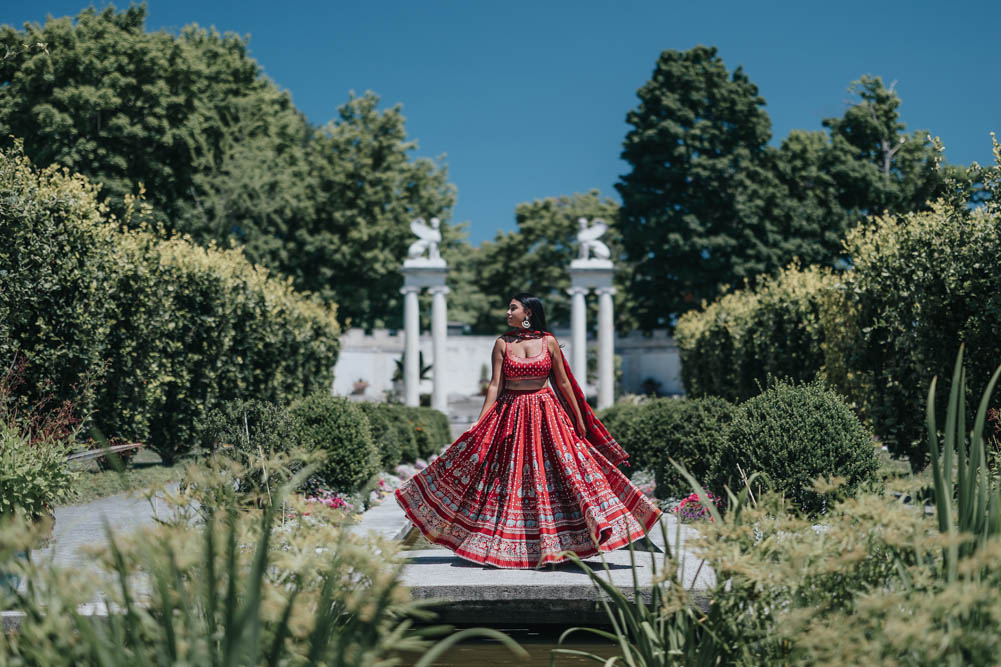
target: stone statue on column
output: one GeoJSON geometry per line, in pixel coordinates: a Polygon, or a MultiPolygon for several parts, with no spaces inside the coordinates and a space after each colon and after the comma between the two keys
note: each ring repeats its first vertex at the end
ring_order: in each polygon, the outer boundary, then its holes
{"type": "Polygon", "coordinates": [[[418,357],[419,324],[418,293],[427,287],[432,295],[432,407],[447,412],[446,382],[447,362],[445,350],[447,331],[446,298],[448,290],[445,285],[448,269],[445,260],[440,256],[439,245],[442,239],[439,218],[431,218],[429,226],[422,217],[411,221],[410,230],[419,238],[409,245],[407,259],[403,261],[404,289],[405,356],[404,371],[405,403],[411,405],[419,405],[419,378],[418,357]]]}
{"type": "Polygon", "coordinates": [[[609,247],[598,239],[606,233],[608,224],[597,218],[589,225],[586,218],[579,218],[577,238],[579,246],[578,257],[571,261],[569,269],[572,287],[568,292],[573,296],[571,317],[572,335],[572,355],[574,370],[578,377],[586,378],[586,369],[575,367],[583,365],[586,358],[586,296],[593,288],[599,295],[597,404],[599,408],[609,407],[614,401],[613,385],[614,381],[613,365],[614,347],[613,286],[614,268],[609,247]]]}
{"type": "Polygon", "coordinates": [[[408,258],[405,262],[405,266],[419,266],[444,265],[444,261],[440,255],[438,246],[442,239],[440,229],[440,222],[438,218],[431,218],[429,227],[421,217],[411,221],[411,231],[419,238],[408,247],[408,258]],[[425,251],[429,252],[428,257],[423,256],[425,251]]]}
{"type": "Polygon", "coordinates": [[[607,245],[598,239],[608,230],[607,223],[600,219],[595,219],[589,227],[586,218],[578,218],[579,230],[577,234],[577,239],[579,246],[578,260],[588,261],[592,252],[597,260],[610,260],[610,251],[607,245]]]}

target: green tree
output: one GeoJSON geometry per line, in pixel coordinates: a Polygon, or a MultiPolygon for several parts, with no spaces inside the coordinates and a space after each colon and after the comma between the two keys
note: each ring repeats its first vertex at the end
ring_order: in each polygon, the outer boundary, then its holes
{"type": "MultiPolygon", "coordinates": [[[[485,296],[489,309],[480,312],[472,323],[477,331],[492,332],[505,329],[503,313],[512,294],[522,291],[532,292],[544,300],[549,326],[568,326],[570,322],[569,264],[577,255],[578,218],[603,219],[609,226],[609,230],[602,239],[610,247],[617,266],[615,284],[620,288],[615,296],[617,325],[621,329],[631,328],[627,286],[630,275],[630,265],[623,260],[621,241],[618,229],[618,204],[607,198],[601,198],[596,189],[584,194],[547,198],[519,204],[515,212],[518,230],[499,233],[493,241],[483,242],[469,261],[473,268],[470,272],[479,290],[485,296]]],[[[589,321],[596,322],[596,312],[591,314],[589,321]]]]}
{"type": "Polygon", "coordinates": [[[730,74],[715,48],[699,46],[685,52],[670,50],[662,52],[650,81],[638,90],[639,106],[626,116],[631,128],[624,141],[622,157],[632,168],[616,186],[622,198],[621,233],[628,258],[635,263],[632,286],[639,323],[646,328],[673,324],[671,317],[717,295],[720,284],[732,283],[778,264],[769,243],[769,220],[763,214],[776,198],[774,179],[763,166],[770,136],[770,120],[763,108],[765,101],[740,67],[730,74]]]}
{"type": "Polygon", "coordinates": [[[292,277],[295,287],[339,302],[338,318],[364,327],[399,322],[399,268],[410,240],[409,223],[412,218],[437,216],[447,223],[455,192],[440,161],[410,158],[416,144],[406,138],[405,120],[398,106],[381,112],[378,97],[370,93],[342,105],[337,119],[321,129],[312,126],[248,55],[246,38],[188,25],[179,35],[145,31],[146,5],[135,5],[124,11],[86,9],[75,18],[48,19],[44,25],[29,24],[22,30],[0,27],[0,47],[9,55],[0,62],[0,136],[23,136],[25,151],[37,165],[62,164],[102,184],[102,198],[123,218],[127,195],[142,187],[162,230],[184,232],[201,244],[240,245],[251,260],[292,277]]]}
{"type": "Polygon", "coordinates": [[[23,43],[45,43],[48,49],[21,50],[0,63],[0,136],[14,135],[23,138],[25,151],[36,165],[59,164],[101,183],[103,198],[120,212],[124,198],[141,182],[161,221],[175,220],[179,204],[190,197],[198,169],[192,158],[203,136],[223,132],[206,112],[223,107],[231,100],[278,95],[274,85],[262,76],[258,64],[247,56],[245,40],[233,35],[223,35],[191,26],[178,37],[165,31],[145,32],[146,6],[141,3],[118,13],[112,5],[99,12],[92,7],[84,10],[75,18],[49,18],[44,25],[26,24],[23,30],[0,26],[0,48],[16,51],[23,43]]]}
{"type": "Polygon", "coordinates": [[[841,118],[827,118],[823,124],[830,131],[831,149],[839,158],[832,171],[838,184],[841,205],[858,217],[886,212],[903,213],[927,209],[927,204],[943,194],[945,176],[965,179],[965,171],[954,167],[940,171],[938,155],[927,130],[919,130],[906,135],[906,124],[900,119],[899,108],[901,101],[892,84],[888,89],[880,78],[866,75],[851,84],[850,92],[857,97],[841,118]]]}
{"type": "Polygon", "coordinates": [[[445,228],[455,199],[455,187],[447,182],[447,171],[441,160],[409,159],[417,143],[406,138],[405,121],[399,105],[380,111],[378,96],[370,92],[360,97],[353,97],[339,109],[339,120],[331,123],[311,141],[309,160],[315,175],[315,217],[292,232],[289,244],[293,249],[288,270],[300,288],[312,291],[339,303],[339,317],[357,327],[385,326],[402,323],[401,266],[412,238],[409,226],[412,219],[438,217],[445,228]]]}

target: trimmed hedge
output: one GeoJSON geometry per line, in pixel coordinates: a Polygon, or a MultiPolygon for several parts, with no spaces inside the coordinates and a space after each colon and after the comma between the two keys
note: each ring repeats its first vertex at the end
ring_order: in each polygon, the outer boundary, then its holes
{"type": "Polygon", "coordinates": [[[24,351],[30,362],[26,386],[34,399],[52,393],[58,399],[74,397],[104,435],[144,441],[170,463],[195,441],[195,422],[228,400],[254,398],[282,404],[329,385],[337,355],[339,330],[333,309],[293,291],[289,280],[280,280],[248,262],[239,250],[203,249],[182,238],[162,240],[146,230],[122,231],[97,200],[97,187],[82,177],[54,169],[34,170],[19,148],[0,153],[0,283],[0,359],[11,359],[15,350],[24,351]],[[78,392],[84,377],[93,381],[93,391],[78,392]]]}
{"type": "MultiPolygon", "coordinates": [[[[937,205],[930,211],[899,217],[880,217],[852,231],[845,241],[856,267],[848,276],[848,287],[858,319],[857,336],[847,360],[856,375],[856,390],[875,429],[894,454],[907,456],[915,469],[927,463],[924,410],[929,383],[934,375],[939,377],[936,405],[946,406],[957,343],[965,343],[968,353],[965,360],[968,387],[984,387],[1001,357],[1001,272],[998,264],[1001,253],[1001,185],[994,184],[994,205],[970,211],[937,205]]],[[[971,391],[967,398],[971,416],[980,399],[971,391]]]]}
{"type": "Polygon", "coordinates": [[[630,471],[652,469],[656,482],[656,494],[658,498],[680,497],[693,491],[669,460],[673,459],[684,466],[698,480],[705,485],[713,478],[725,435],[725,429],[736,407],[724,399],[713,397],[697,399],[675,398],[659,398],[640,403],[618,403],[602,412],[600,417],[613,435],[630,455],[630,471]]]}
{"type": "Polygon", "coordinates": [[[739,290],[723,296],[700,311],[691,311],[680,318],[675,333],[681,359],[682,377],[687,395],[695,397],[713,395],[732,400],[744,400],[759,393],[761,386],[769,375],[803,382],[822,376],[844,391],[845,375],[842,348],[838,343],[850,317],[841,276],[825,268],[811,267],[804,269],[791,265],[774,277],[763,277],[757,288],[739,290]]]}
{"type": "Polygon", "coordinates": [[[416,433],[410,424],[409,418],[399,406],[383,403],[363,402],[358,404],[369,421],[373,439],[384,469],[389,469],[403,461],[414,462],[418,456],[416,433]]]}
{"type": "MultiPolygon", "coordinates": [[[[930,379],[939,376],[937,405],[946,405],[957,340],[972,351],[966,360],[970,386],[985,385],[1001,352],[1001,273],[995,269],[1001,253],[1001,166],[986,180],[994,202],[976,209],[936,203],[927,211],[898,216],[877,217],[849,232],[845,244],[854,268],[838,276],[825,269],[790,267],[775,278],[764,279],[758,289],[735,292],[681,318],[676,331],[682,362],[682,376],[689,396],[718,395],[737,400],[753,396],[769,375],[801,382],[821,378],[850,401],[894,455],[908,458],[916,470],[927,464],[923,408],[930,379]]],[[[979,397],[970,395],[971,414],[979,397]]]]}
{"type": "Polygon", "coordinates": [[[623,469],[626,474],[631,475],[635,472],[649,467],[651,458],[648,449],[649,442],[635,436],[633,432],[634,419],[649,402],[644,398],[639,402],[628,400],[621,400],[608,407],[599,411],[595,414],[612,435],[629,454],[629,466],[623,469]]]}
{"type": "Polygon", "coordinates": [[[307,448],[314,451],[321,450],[328,454],[327,463],[318,470],[319,477],[335,491],[353,492],[361,488],[380,468],[380,457],[373,440],[369,421],[362,409],[345,397],[337,397],[321,391],[299,400],[292,404],[290,411],[295,420],[299,440],[307,448]]]}
{"type": "Polygon", "coordinates": [[[805,513],[814,514],[825,510],[827,497],[814,489],[813,481],[819,478],[841,477],[845,480],[841,493],[853,494],[863,484],[876,482],[878,465],[872,435],[841,397],[818,381],[797,385],[779,379],[763,392],[738,406],[724,434],[723,444],[710,486],[718,491],[727,485],[736,492],[743,486],[738,468],[749,476],[754,472],[763,473],[762,483],[790,499],[805,513]]]}

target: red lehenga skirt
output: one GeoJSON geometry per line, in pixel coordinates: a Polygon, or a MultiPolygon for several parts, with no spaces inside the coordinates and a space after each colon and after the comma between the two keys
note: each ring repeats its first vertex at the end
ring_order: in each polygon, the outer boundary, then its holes
{"type": "Polygon", "coordinates": [[[447,547],[464,559],[505,568],[531,568],[567,560],[563,552],[570,551],[583,558],[622,547],[648,533],[662,512],[597,450],[578,437],[568,415],[549,386],[537,391],[504,391],[488,413],[421,472],[406,482],[395,492],[396,500],[428,541],[447,547]]]}

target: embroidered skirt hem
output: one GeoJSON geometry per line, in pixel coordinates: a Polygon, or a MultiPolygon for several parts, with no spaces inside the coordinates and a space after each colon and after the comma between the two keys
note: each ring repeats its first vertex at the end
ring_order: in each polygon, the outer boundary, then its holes
{"type": "Polygon", "coordinates": [[[578,436],[554,393],[548,388],[533,392],[506,391],[483,418],[445,450],[439,458],[395,492],[397,502],[428,541],[449,548],[463,559],[504,568],[532,568],[568,560],[565,551],[585,558],[625,546],[651,530],[661,515],[660,510],[595,448],[578,436]]]}

